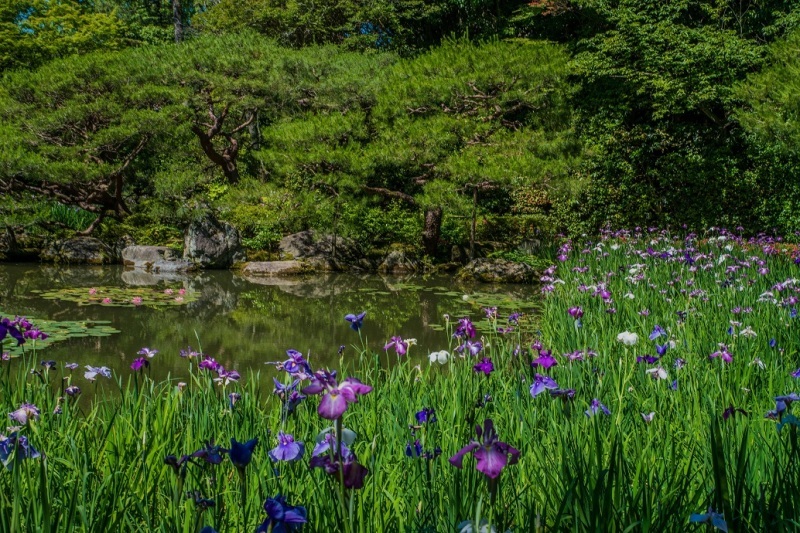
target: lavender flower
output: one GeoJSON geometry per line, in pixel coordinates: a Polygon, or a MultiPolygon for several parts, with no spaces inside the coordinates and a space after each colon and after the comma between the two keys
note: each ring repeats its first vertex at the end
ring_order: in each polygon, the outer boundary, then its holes
{"type": "Polygon", "coordinates": [[[87,365],[85,367],[86,371],[84,374],[85,378],[90,381],[94,381],[98,375],[111,379],[111,370],[105,366],[101,367],[95,367],[87,365]]]}
{"type": "Polygon", "coordinates": [[[558,385],[554,379],[548,376],[544,376],[537,373],[534,377],[534,380],[530,387],[530,395],[534,398],[546,390],[554,390],[558,388],[558,385]]]}
{"type": "Polygon", "coordinates": [[[146,356],[147,358],[151,358],[155,356],[160,351],[146,347],[142,347],[137,353],[139,355],[146,356]]]}
{"type": "Polygon", "coordinates": [[[278,446],[273,449],[269,452],[269,457],[276,462],[281,461],[292,462],[301,459],[304,454],[304,443],[300,442],[295,442],[294,438],[291,434],[286,434],[281,431],[278,434],[278,446]]]}
{"type": "Polygon", "coordinates": [[[33,404],[25,402],[16,410],[9,413],[9,418],[13,421],[23,426],[27,424],[30,419],[38,420],[40,416],[40,411],[38,407],[33,404]]]}
{"type": "Polygon", "coordinates": [[[459,353],[468,352],[472,356],[476,356],[483,348],[483,344],[479,341],[466,340],[463,344],[455,348],[454,351],[459,353]]]}
{"type": "Polygon", "coordinates": [[[351,314],[345,315],[345,320],[350,322],[350,326],[353,330],[358,332],[363,326],[363,321],[366,314],[366,310],[357,315],[351,314]]]}

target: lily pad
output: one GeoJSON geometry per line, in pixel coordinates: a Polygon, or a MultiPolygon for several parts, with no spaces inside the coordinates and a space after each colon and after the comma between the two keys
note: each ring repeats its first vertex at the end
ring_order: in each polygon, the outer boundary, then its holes
{"type": "Polygon", "coordinates": [[[69,288],[47,291],[31,291],[37,293],[45,299],[73,302],[81,306],[92,305],[97,305],[109,307],[157,307],[186,305],[197,300],[199,296],[199,292],[183,289],[156,289],[144,287],[103,287],[83,288],[69,288]]]}
{"type": "MultiPolygon", "coordinates": [[[[35,327],[48,335],[46,339],[29,340],[24,344],[17,346],[16,341],[8,337],[2,343],[1,352],[6,353],[13,357],[18,357],[25,351],[29,352],[33,350],[39,351],[53,344],[73,338],[104,337],[119,333],[119,330],[109,325],[110,321],[52,321],[40,319],[33,317],[26,317],[35,327]]],[[[0,316],[10,317],[14,315],[0,311],[0,316]]]]}

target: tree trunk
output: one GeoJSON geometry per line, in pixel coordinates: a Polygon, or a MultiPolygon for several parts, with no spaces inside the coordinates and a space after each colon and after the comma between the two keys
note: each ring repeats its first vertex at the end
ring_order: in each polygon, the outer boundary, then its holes
{"type": "Polygon", "coordinates": [[[182,10],[180,0],[172,0],[173,19],[174,29],[174,34],[175,42],[178,43],[182,42],[183,38],[182,10]]]}
{"type": "Polygon", "coordinates": [[[441,207],[437,206],[436,207],[428,208],[425,213],[425,219],[422,237],[423,245],[426,255],[432,257],[436,255],[441,233],[443,211],[441,207]]]}

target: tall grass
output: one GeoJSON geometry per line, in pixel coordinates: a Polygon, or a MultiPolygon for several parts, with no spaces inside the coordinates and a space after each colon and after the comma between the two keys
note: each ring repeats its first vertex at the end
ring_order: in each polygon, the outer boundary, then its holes
{"type": "MultiPolygon", "coordinates": [[[[253,531],[266,515],[261,507],[265,499],[282,493],[290,503],[308,508],[306,531],[385,531],[455,531],[457,523],[484,516],[497,531],[700,531],[713,526],[688,522],[691,513],[722,512],[729,531],[797,531],[800,526],[798,436],[791,405],[780,421],[763,418],[777,396],[796,391],[800,318],[792,318],[792,298],[800,282],[772,291],[776,301],[761,296],[779,282],[798,277],[800,268],[765,241],[750,243],[736,238],[678,241],[665,234],[620,234],[586,247],[574,245],[543,285],[549,286],[537,321],[541,343],[558,355],[559,365],[547,371],[561,387],[577,389],[573,400],[530,395],[536,352],[526,349],[534,339],[518,332],[484,334],[484,355],[492,358],[496,370],[487,377],[472,370],[475,360],[454,356],[444,365],[428,362],[426,354],[413,352],[395,365],[386,365],[386,353],[362,348],[358,357],[341,361],[341,375],[353,375],[375,388],[345,412],[342,423],[358,435],[352,447],[369,472],[364,489],[347,492],[342,506],[337,479],[307,465],[314,438],[332,424],[316,415],[317,398],[308,398],[293,415],[283,416],[279,401],[256,372],[227,388],[214,384],[206,372],[188,367],[180,389],[175,378],[153,383],[144,372],[91,383],[64,370],[30,375],[29,369],[41,370],[34,352],[3,364],[0,406],[10,412],[26,400],[42,408],[41,418],[21,430],[44,456],[17,462],[0,476],[0,531],[142,531],[193,532],[208,524],[220,531],[253,531]],[[493,502],[488,481],[469,457],[460,471],[446,460],[475,437],[474,426],[493,418],[501,439],[522,451],[519,463],[505,467],[493,502]],[[226,447],[232,437],[240,441],[260,438],[246,477],[248,499],[242,507],[237,471],[227,459],[221,464],[190,463],[184,483],[164,461],[165,455],[191,453],[211,438],[226,447]],[[296,463],[274,463],[267,457],[279,429],[306,443],[306,456],[296,463]],[[636,363],[636,356],[655,353],[648,335],[656,324],[665,328],[674,345],[657,364],[636,363]],[[52,414],[64,383],[79,383],[85,396],[62,403],[62,414],[52,414]],[[435,459],[406,457],[405,447],[417,437],[426,451],[440,447],[443,453],[435,459]],[[411,433],[417,410],[433,407],[438,420],[411,433]],[[201,514],[186,493],[196,491],[216,504],[201,514]],[[708,358],[724,342],[734,357],[731,364],[708,358]],[[609,407],[611,414],[584,415],[594,397],[609,407]],[[571,362],[560,354],[592,348],[598,355],[571,362]],[[622,330],[639,334],[638,344],[629,347],[616,340],[622,330]],[[656,381],[645,371],[660,364],[670,378],[656,381]],[[577,305],[584,310],[580,328],[566,310],[577,305]],[[747,412],[722,417],[730,405],[747,412]],[[238,391],[242,399],[231,407],[228,394],[238,391]],[[614,301],[604,300],[596,289],[606,287],[614,301]],[[737,307],[752,307],[752,312],[731,313],[737,307]],[[672,366],[678,358],[686,361],[680,370],[672,366]],[[750,263],[731,273],[727,266],[750,263]],[[655,412],[650,424],[640,414],[655,412]],[[757,335],[741,334],[749,325],[757,335]]],[[[453,353],[452,323],[441,345],[453,353]]],[[[504,318],[490,321],[494,327],[505,325],[504,318]]]]}

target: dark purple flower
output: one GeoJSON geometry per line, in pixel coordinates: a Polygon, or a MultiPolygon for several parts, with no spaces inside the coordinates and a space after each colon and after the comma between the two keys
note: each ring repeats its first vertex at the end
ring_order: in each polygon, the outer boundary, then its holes
{"type": "Polygon", "coordinates": [[[550,395],[555,398],[556,397],[560,398],[564,401],[571,400],[574,398],[576,391],[573,389],[560,389],[550,390],[550,395]]]}
{"type": "Polygon", "coordinates": [[[75,397],[81,394],[81,390],[78,386],[74,385],[73,385],[66,387],[65,392],[68,396],[75,397]]]}
{"type": "Polygon", "coordinates": [[[677,379],[673,380],[673,381],[670,386],[671,390],[676,391],[678,390],[678,381],[677,379]]]}
{"type": "Polygon", "coordinates": [[[214,445],[214,441],[207,441],[203,448],[191,454],[191,457],[201,459],[208,463],[218,465],[223,461],[222,453],[225,453],[219,445],[214,445]]]}
{"type": "Polygon", "coordinates": [[[497,308],[496,306],[494,307],[489,307],[483,308],[483,310],[488,320],[493,320],[497,318],[497,308]]]}
{"type": "Polygon", "coordinates": [[[220,365],[217,371],[218,377],[213,379],[217,383],[226,386],[232,382],[237,382],[241,377],[239,373],[235,370],[227,371],[220,365]]]}
{"type": "Polygon", "coordinates": [[[168,465],[172,468],[176,475],[184,477],[186,473],[186,464],[191,460],[192,456],[190,455],[184,455],[179,459],[174,455],[169,455],[164,458],[164,463],[168,465]]]}
{"type": "Polygon", "coordinates": [[[42,366],[47,370],[53,370],[57,363],[53,360],[46,360],[40,362],[41,366],[42,366]]]}
{"type": "Polygon", "coordinates": [[[576,306],[578,307],[573,307],[568,309],[568,314],[574,318],[575,320],[579,319],[583,316],[584,312],[580,306],[576,306]]]}
{"type": "Polygon", "coordinates": [[[275,378],[273,377],[275,388],[273,392],[275,394],[279,397],[287,413],[293,413],[298,405],[307,397],[296,390],[299,383],[299,379],[295,379],[290,385],[284,385],[275,378]]]}
{"type": "Polygon", "coordinates": [[[412,457],[417,458],[421,456],[423,452],[423,448],[421,444],[419,438],[413,443],[406,443],[405,453],[407,457],[412,457]]]}
{"type": "Polygon", "coordinates": [[[15,325],[7,318],[2,318],[0,321],[0,344],[4,340],[6,336],[10,336],[16,340],[18,345],[25,343],[25,338],[19,328],[15,325]]]}
{"type": "Polygon", "coordinates": [[[515,312],[515,313],[510,314],[507,319],[510,324],[518,324],[519,320],[522,315],[519,313],[515,312]]]}
{"type": "Polygon", "coordinates": [[[476,334],[476,331],[473,324],[469,318],[466,317],[459,320],[453,335],[455,337],[461,337],[474,338],[476,334]]]}
{"type": "Polygon", "coordinates": [[[591,417],[599,411],[600,411],[606,415],[610,415],[611,413],[609,409],[597,399],[593,399],[589,408],[585,411],[586,417],[591,417]]]}
{"type": "Polygon", "coordinates": [[[408,342],[404,341],[401,337],[397,336],[393,336],[389,341],[384,347],[384,350],[388,350],[389,348],[393,348],[398,356],[403,356],[407,354],[408,342]]]}
{"type": "Polygon", "coordinates": [[[774,348],[777,346],[777,342],[775,338],[771,338],[769,341],[769,346],[770,348],[774,348]]]}
{"type": "Polygon", "coordinates": [[[653,364],[659,361],[660,357],[648,355],[649,354],[646,354],[642,356],[637,356],[636,361],[638,363],[642,363],[653,364]]]}
{"type": "Polygon", "coordinates": [[[748,413],[743,409],[737,408],[732,405],[725,409],[722,416],[725,421],[730,417],[735,415],[739,413],[747,417],[748,413]]]}
{"type": "Polygon", "coordinates": [[[141,371],[144,367],[149,367],[150,363],[145,357],[139,357],[134,360],[130,367],[134,371],[141,371]]]}
{"type": "Polygon", "coordinates": [[[545,369],[548,369],[558,364],[557,360],[552,356],[550,351],[546,350],[541,350],[539,357],[532,361],[531,365],[535,367],[540,366],[545,369]]]}
{"type": "Polygon", "coordinates": [[[364,384],[355,378],[346,378],[341,385],[337,382],[335,372],[319,371],[311,377],[311,384],[303,389],[304,394],[324,394],[318,409],[318,414],[324,418],[331,420],[339,419],[347,408],[348,404],[357,402],[358,396],[367,394],[372,391],[372,387],[364,384]]]}
{"type": "Polygon", "coordinates": [[[494,371],[494,367],[492,362],[490,358],[484,357],[481,362],[478,363],[473,366],[473,370],[477,373],[478,372],[483,372],[487,377],[494,371]]]}
{"type": "Polygon", "coordinates": [[[23,336],[28,339],[37,340],[44,340],[48,338],[48,334],[45,333],[37,328],[33,328],[23,332],[23,336]]]}
{"type": "Polygon", "coordinates": [[[231,447],[227,452],[232,463],[236,468],[242,470],[251,462],[254,449],[258,442],[258,437],[242,443],[238,442],[235,438],[231,438],[231,447]]]}
{"type": "Polygon", "coordinates": [[[349,489],[358,489],[363,488],[365,479],[369,472],[367,468],[357,462],[355,454],[345,446],[343,441],[340,452],[335,450],[335,439],[332,435],[328,434],[323,442],[316,446],[309,464],[310,468],[322,468],[329,475],[336,476],[335,479],[339,479],[340,471],[343,478],[345,487],[349,489]],[[333,453],[323,453],[330,449],[334,449],[333,453]],[[327,446],[322,446],[327,442],[327,446]]]}
{"type": "Polygon", "coordinates": [[[363,321],[366,314],[366,310],[357,315],[351,314],[345,315],[345,320],[350,322],[350,327],[355,331],[359,331],[363,326],[363,321]]]}
{"type": "Polygon", "coordinates": [[[537,373],[535,374],[533,382],[530,387],[530,395],[534,398],[546,390],[554,390],[558,388],[558,385],[554,379],[548,376],[544,376],[537,373]]]}
{"type": "Polygon", "coordinates": [[[273,533],[285,533],[295,531],[307,522],[307,512],[305,508],[301,506],[293,506],[288,504],[283,496],[278,495],[274,498],[268,498],[264,504],[264,509],[267,514],[265,521],[257,528],[256,533],[266,533],[270,531],[273,533]]]}
{"type": "Polygon", "coordinates": [[[421,410],[415,413],[415,418],[418,424],[435,423],[437,420],[434,409],[425,407],[421,410]]]}
{"type": "Polygon", "coordinates": [[[669,347],[669,343],[665,343],[662,345],[656,344],[655,346],[657,354],[660,356],[664,356],[666,353],[669,347]]]}
{"type": "Polygon", "coordinates": [[[29,443],[27,437],[19,435],[17,432],[13,432],[8,436],[0,435],[0,462],[5,465],[8,470],[12,470],[15,463],[27,459],[33,459],[38,458],[42,455],[29,443]]]}
{"type": "Polygon", "coordinates": [[[791,373],[791,377],[796,378],[800,378],[800,368],[797,369],[797,370],[791,373]]]}
{"type": "Polygon", "coordinates": [[[725,345],[720,345],[720,349],[712,353],[709,357],[709,359],[717,358],[718,357],[722,359],[726,363],[730,363],[733,361],[733,357],[731,353],[730,353],[725,345]]]}
{"type": "Polygon", "coordinates": [[[241,398],[241,394],[236,392],[232,392],[228,394],[229,400],[229,406],[232,411],[235,405],[241,398]]]}
{"type": "Polygon", "coordinates": [[[490,478],[497,478],[505,466],[516,464],[520,455],[519,451],[506,443],[499,441],[492,419],[485,419],[482,432],[480,425],[476,427],[477,441],[472,441],[449,459],[450,463],[458,468],[463,468],[463,457],[467,454],[473,452],[477,460],[476,469],[490,478]]]}

